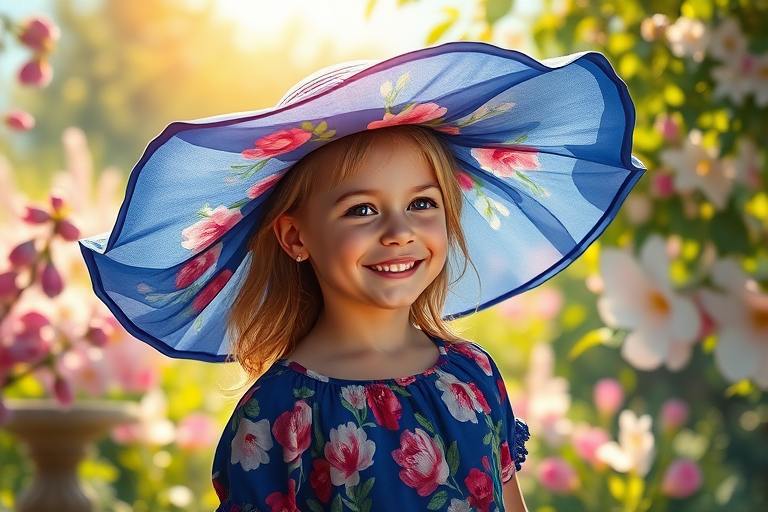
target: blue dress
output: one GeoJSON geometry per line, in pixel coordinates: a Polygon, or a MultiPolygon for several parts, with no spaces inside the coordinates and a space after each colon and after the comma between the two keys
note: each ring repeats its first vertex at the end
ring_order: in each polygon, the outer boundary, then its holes
{"type": "Polygon", "coordinates": [[[336,379],[317,374],[290,360],[280,360],[261,376],[241,399],[223,433],[214,458],[213,483],[221,502],[218,512],[285,511],[371,512],[396,508],[402,511],[442,510],[450,512],[503,511],[502,486],[519,469],[527,454],[524,443],[529,437],[527,426],[513,415],[502,378],[492,358],[476,344],[468,342],[448,344],[433,337],[440,351],[438,362],[426,372],[405,378],[370,381],[336,379]]]}

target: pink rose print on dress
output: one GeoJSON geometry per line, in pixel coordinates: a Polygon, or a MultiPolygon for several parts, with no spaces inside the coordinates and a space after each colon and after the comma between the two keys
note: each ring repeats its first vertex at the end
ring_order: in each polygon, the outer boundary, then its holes
{"type": "Polygon", "coordinates": [[[270,432],[269,420],[265,419],[255,422],[244,418],[240,420],[237,431],[232,440],[231,447],[231,464],[236,464],[240,463],[244,471],[249,471],[257,468],[262,464],[268,463],[270,459],[267,453],[273,446],[273,442],[270,432]]]}
{"type": "Polygon", "coordinates": [[[468,500],[471,505],[483,512],[488,512],[490,505],[494,503],[494,497],[492,481],[488,475],[473,467],[464,481],[471,495],[468,500]]]}
{"type": "Polygon", "coordinates": [[[267,135],[257,140],[254,144],[255,148],[246,149],[241,153],[244,158],[249,159],[271,158],[292,151],[310,140],[313,132],[298,128],[290,128],[292,129],[283,130],[267,135]]]}
{"type": "Polygon", "coordinates": [[[438,486],[446,483],[449,476],[449,468],[441,448],[424,430],[417,428],[413,432],[406,430],[400,435],[400,448],[393,451],[392,456],[396,463],[403,468],[399,473],[401,480],[407,485],[415,489],[420,496],[429,496],[438,486]]]}
{"type": "Polygon", "coordinates": [[[197,313],[201,312],[216,296],[224,287],[232,276],[233,274],[231,270],[225,269],[213,278],[198,294],[193,301],[192,306],[194,312],[197,313]]]}
{"type": "Polygon", "coordinates": [[[405,387],[411,384],[416,381],[416,377],[414,376],[408,376],[406,377],[396,378],[395,381],[401,386],[405,387]]]}
{"type": "Polygon", "coordinates": [[[512,460],[509,446],[506,441],[501,444],[500,451],[500,460],[502,471],[502,481],[506,482],[511,478],[515,471],[515,467],[512,460]]]}
{"type": "Polygon", "coordinates": [[[275,420],[272,430],[274,436],[277,441],[283,448],[283,458],[286,463],[292,464],[299,460],[304,451],[310,446],[311,440],[312,409],[303,399],[295,403],[294,410],[284,412],[275,420]]]}
{"type": "Polygon", "coordinates": [[[223,486],[219,480],[220,473],[218,471],[213,474],[212,479],[212,483],[215,492],[220,502],[225,502],[229,494],[228,489],[223,486]]]}
{"type": "Polygon", "coordinates": [[[216,209],[204,208],[199,212],[203,219],[182,231],[182,246],[193,251],[194,253],[198,253],[212,242],[223,235],[242,219],[242,214],[239,209],[230,209],[220,204],[216,209]]]}
{"type": "Polygon", "coordinates": [[[270,508],[270,512],[300,512],[296,504],[295,488],[296,486],[294,479],[290,479],[288,482],[288,493],[284,494],[277,492],[272,493],[265,499],[266,503],[270,508]]]}
{"type": "Polygon", "coordinates": [[[470,343],[456,343],[451,346],[458,352],[473,360],[483,371],[488,376],[492,376],[492,370],[489,358],[485,353],[470,343]]]}
{"type": "Polygon", "coordinates": [[[211,249],[193,259],[185,264],[179,271],[176,277],[176,289],[180,289],[187,288],[199,278],[217,262],[221,252],[223,244],[219,243],[211,249]]]}
{"type": "Polygon", "coordinates": [[[330,465],[330,475],[333,485],[337,486],[343,484],[348,487],[359,484],[360,479],[359,472],[373,465],[373,457],[375,450],[375,444],[372,440],[368,440],[367,435],[364,430],[353,423],[341,424],[337,429],[331,429],[329,435],[330,441],[325,445],[324,454],[330,465]]]}
{"type": "Polygon", "coordinates": [[[464,422],[469,421],[473,423],[478,423],[476,412],[482,412],[489,413],[490,409],[485,398],[474,383],[469,384],[458,380],[454,375],[443,372],[440,372],[440,376],[435,384],[438,389],[443,392],[441,398],[447,406],[453,417],[459,421],[464,422]]]}
{"type": "Polygon", "coordinates": [[[310,474],[310,484],[318,499],[323,503],[328,503],[333,486],[330,477],[330,465],[327,460],[317,459],[313,463],[313,470],[310,474]]]}
{"type": "Polygon", "coordinates": [[[350,385],[342,388],[341,393],[342,398],[347,401],[350,405],[356,409],[361,410],[366,407],[366,395],[365,388],[360,385],[350,385]]]}
{"type": "Polygon", "coordinates": [[[395,430],[399,429],[399,425],[398,421],[402,415],[402,406],[394,393],[388,386],[381,384],[373,384],[366,386],[365,390],[368,404],[373,412],[376,419],[379,424],[390,430],[395,430]]]}

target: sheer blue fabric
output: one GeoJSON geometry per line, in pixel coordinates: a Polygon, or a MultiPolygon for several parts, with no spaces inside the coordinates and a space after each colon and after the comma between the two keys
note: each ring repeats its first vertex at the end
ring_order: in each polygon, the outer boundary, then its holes
{"type": "Polygon", "coordinates": [[[524,443],[529,437],[527,425],[514,417],[500,373],[489,355],[473,343],[446,344],[434,338],[441,353],[437,363],[425,373],[405,378],[376,381],[359,381],[330,378],[313,372],[292,361],[282,360],[269,369],[241,399],[223,433],[213,463],[213,484],[221,500],[219,511],[380,511],[392,509],[392,501],[396,496],[399,511],[456,510],[503,511],[502,487],[521,466],[527,454],[524,443]]]}

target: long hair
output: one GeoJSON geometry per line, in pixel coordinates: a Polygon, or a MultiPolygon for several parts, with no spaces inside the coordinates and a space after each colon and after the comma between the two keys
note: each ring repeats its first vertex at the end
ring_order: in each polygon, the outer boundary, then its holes
{"type": "Polygon", "coordinates": [[[313,192],[325,188],[330,191],[358,171],[375,140],[386,136],[392,143],[412,143],[433,171],[442,192],[445,209],[449,254],[453,252],[458,258],[449,258],[439,274],[420,295],[410,309],[410,321],[427,334],[441,338],[449,343],[461,340],[440,316],[450,288],[449,276],[455,272],[457,282],[471,263],[461,223],[462,195],[457,177],[458,165],[446,145],[429,129],[408,125],[361,132],[339,139],[306,155],[280,180],[266,203],[265,214],[249,243],[252,263],[228,316],[228,335],[233,341],[231,355],[254,381],[277,360],[288,355],[313,327],[323,307],[321,290],[311,265],[297,263],[281,248],[273,228],[274,221],[282,214],[294,215],[302,209],[313,192]],[[334,169],[331,183],[318,184],[315,170],[327,167],[334,169]],[[459,269],[449,269],[452,260],[459,262],[459,269]]]}

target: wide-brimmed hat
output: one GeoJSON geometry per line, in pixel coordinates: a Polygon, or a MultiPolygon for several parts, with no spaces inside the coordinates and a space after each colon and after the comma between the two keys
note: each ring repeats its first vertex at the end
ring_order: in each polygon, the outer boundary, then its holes
{"type": "Polygon", "coordinates": [[[462,170],[458,174],[464,201],[462,221],[471,259],[480,276],[468,270],[452,289],[444,310],[445,317],[456,317],[484,308],[543,283],[577,258],[605,229],[645,169],[631,154],[634,108],[625,85],[601,54],[589,52],[540,62],[518,52],[476,42],[457,42],[411,52],[379,62],[354,62],[326,69],[297,84],[274,108],[170,124],[147,148],[130,176],[124,201],[112,232],[80,240],[95,291],[129,332],[169,356],[210,361],[225,361],[231,343],[226,334],[226,316],[248,267],[255,264],[246,248],[264,213],[265,200],[278,181],[298,160],[316,148],[350,134],[394,125],[415,124],[430,128],[446,143],[462,170]]]}

